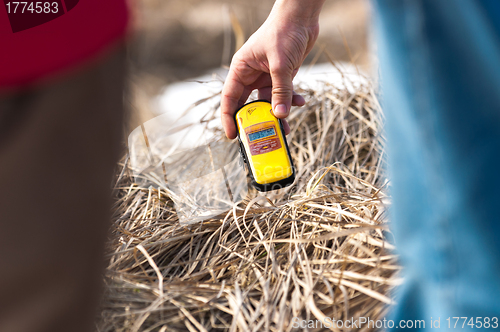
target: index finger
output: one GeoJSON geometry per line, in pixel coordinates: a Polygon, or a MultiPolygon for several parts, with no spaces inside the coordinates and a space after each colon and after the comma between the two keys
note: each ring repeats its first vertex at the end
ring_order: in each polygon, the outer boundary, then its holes
{"type": "Polygon", "coordinates": [[[230,139],[236,139],[237,133],[233,117],[235,112],[238,107],[239,101],[244,91],[245,87],[238,76],[232,68],[228,74],[223,87],[221,101],[221,120],[226,136],[230,139]]]}

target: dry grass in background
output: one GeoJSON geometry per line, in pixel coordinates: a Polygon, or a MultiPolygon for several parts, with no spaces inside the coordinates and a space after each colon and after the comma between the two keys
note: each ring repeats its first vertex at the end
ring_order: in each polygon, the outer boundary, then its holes
{"type": "Polygon", "coordinates": [[[394,274],[399,270],[392,246],[386,239],[386,204],[383,141],[381,134],[381,114],[374,92],[367,86],[362,86],[353,93],[325,84],[321,91],[303,90],[308,105],[293,112],[289,119],[291,130],[288,141],[297,172],[295,185],[267,195],[253,195],[226,213],[189,227],[180,225],[172,202],[163,189],[134,183],[128,164],[124,164],[116,185],[116,206],[106,279],[106,290],[98,331],[292,331],[292,317],[321,320],[327,317],[344,320],[361,317],[382,318],[391,302],[390,291],[398,281],[394,274]]]}

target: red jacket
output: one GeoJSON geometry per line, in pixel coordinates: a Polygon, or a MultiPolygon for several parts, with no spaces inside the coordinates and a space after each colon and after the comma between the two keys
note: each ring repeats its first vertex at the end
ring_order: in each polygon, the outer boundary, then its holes
{"type": "Polygon", "coordinates": [[[0,88],[13,88],[25,86],[34,83],[43,78],[76,66],[94,57],[111,45],[124,37],[126,31],[128,19],[128,12],[125,0],[53,0],[47,1],[13,0],[3,0],[3,4],[0,3],[0,88]]]}

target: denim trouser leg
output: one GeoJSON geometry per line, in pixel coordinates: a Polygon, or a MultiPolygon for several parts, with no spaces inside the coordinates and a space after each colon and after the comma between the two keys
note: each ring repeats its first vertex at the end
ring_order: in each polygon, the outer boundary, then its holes
{"type": "Polygon", "coordinates": [[[405,283],[398,291],[396,307],[392,317],[397,325],[400,319],[424,319],[426,329],[430,329],[430,319],[440,319],[441,329],[448,329],[447,317],[483,317],[500,317],[500,38],[500,1],[462,0],[437,0],[419,1],[403,0],[383,1],[375,1],[382,90],[382,101],[385,110],[390,174],[392,183],[393,208],[391,213],[393,229],[404,269],[405,283]]]}

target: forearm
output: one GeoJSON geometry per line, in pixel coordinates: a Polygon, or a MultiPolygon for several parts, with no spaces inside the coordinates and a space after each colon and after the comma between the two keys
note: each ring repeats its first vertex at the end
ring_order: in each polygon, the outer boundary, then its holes
{"type": "Polygon", "coordinates": [[[318,24],[320,12],[325,1],[326,0],[276,0],[269,17],[277,18],[305,26],[313,26],[318,24]]]}

